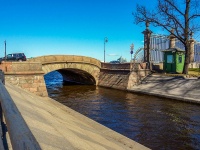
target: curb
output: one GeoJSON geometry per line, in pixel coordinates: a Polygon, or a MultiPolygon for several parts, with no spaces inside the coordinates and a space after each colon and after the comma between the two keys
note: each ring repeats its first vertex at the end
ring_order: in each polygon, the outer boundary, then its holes
{"type": "Polygon", "coordinates": [[[182,101],[190,103],[200,104],[200,100],[193,98],[188,97],[184,97],[173,95],[171,95],[167,94],[169,95],[161,94],[153,92],[136,90],[126,90],[133,93],[139,93],[149,95],[158,96],[156,97],[168,98],[169,99],[182,101]]]}

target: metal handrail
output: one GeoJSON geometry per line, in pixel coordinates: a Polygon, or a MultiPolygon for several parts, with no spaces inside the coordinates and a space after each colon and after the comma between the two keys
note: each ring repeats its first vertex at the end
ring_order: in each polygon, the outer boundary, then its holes
{"type": "Polygon", "coordinates": [[[1,81],[4,81],[5,84],[5,79],[3,74],[1,70],[0,73],[0,98],[1,108],[3,112],[2,111],[1,114],[3,113],[4,117],[5,117],[6,125],[10,137],[12,148],[15,150],[28,150],[26,149],[35,150],[41,150],[41,148],[30,130],[17,108],[13,100],[5,87],[1,81]]]}
{"type": "MultiPolygon", "coordinates": [[[[1,119],[0,126],[0,135],[2,139],[1,141],[0,139],[0,149],[4,150],[3,140],[4,136],[4,132],[2,127],[3,123],[3,116],[1,104],[0,102],[0,121],[1,119]]],[[[2,70],[0,70],[0,82],[4,84],[5,84],[4,74],[2,70]]]]}
{"type": "Polygon", "coordinates": [[[4,73],[0,68],[0,80],[5,86],[5,78],[4,73]]]}

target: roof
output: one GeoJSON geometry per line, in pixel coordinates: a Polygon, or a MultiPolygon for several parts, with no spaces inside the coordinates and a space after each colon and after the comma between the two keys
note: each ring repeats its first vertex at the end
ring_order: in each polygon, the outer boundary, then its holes
{"type": "Polygon", "coordinates": [[[179,48],[175,47],[176,48],[170,48],[162,51],[162,52],[166,52],[170,51],[175,52],[184,52],[186,51],[179,48]]]}

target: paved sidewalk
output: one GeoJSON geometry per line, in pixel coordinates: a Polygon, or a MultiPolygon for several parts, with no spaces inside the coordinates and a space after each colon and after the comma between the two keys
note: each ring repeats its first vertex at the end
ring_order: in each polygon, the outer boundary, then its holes
{"type": "Polygon", "coordinates": [[[132,87],[132,88],[128,91],[133,92],[148,94],[163,97],[170,98],[178,100],[187,101],[196,103],[200,103],[200,79],[194,78],[190,78],[186,79],[182,77],[173,77],[158,75],[150,75],[144,79],[140,85],[132,87]]]}

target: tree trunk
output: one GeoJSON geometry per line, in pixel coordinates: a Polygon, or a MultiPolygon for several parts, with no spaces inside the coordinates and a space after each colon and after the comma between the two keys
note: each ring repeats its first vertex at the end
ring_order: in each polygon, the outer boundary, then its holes
{"type": "Polygon", "coordinates": [[[190,61],[190,53],[191,55],[190,51],[190,47],[189,36],[189,16],[190,4],[190,0],[186,0],[186,5],[184,19],[185,17],[185,21],[184,36],[185,40],[183,41],[185,41],[184,46],[185,44],[185,60],[183,73],[186,74],[188,74],[188,69],[190,61]]]}
{"type": "MultiPolygon", "coordinates": [[[[185,47],[185,61],[184,65],[183,74],[188,74],[188,70],[190,61],[190,54],[189,56],[190,52],[189,49],[190,51],[189,44],[186,44],[185,47]]],[[[187,41],[187,43],[188,43],[188,42],[187,41]]]]}

